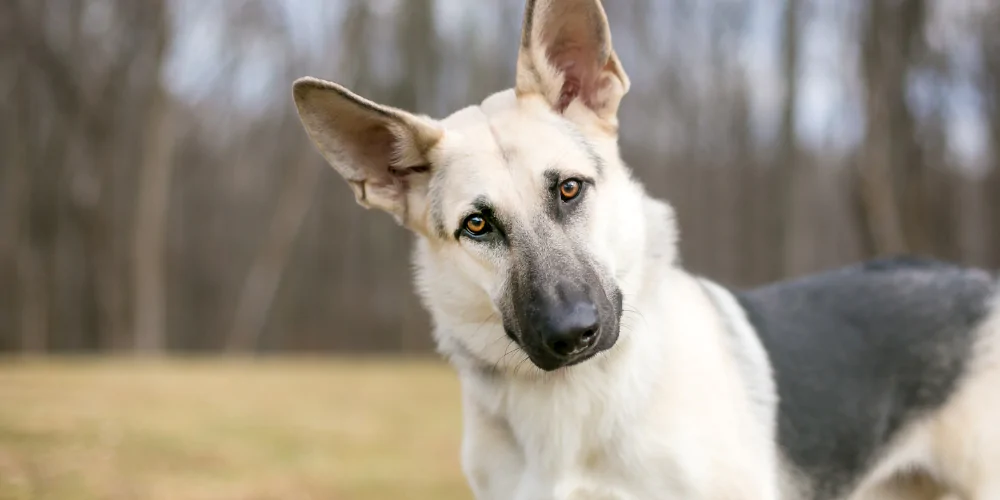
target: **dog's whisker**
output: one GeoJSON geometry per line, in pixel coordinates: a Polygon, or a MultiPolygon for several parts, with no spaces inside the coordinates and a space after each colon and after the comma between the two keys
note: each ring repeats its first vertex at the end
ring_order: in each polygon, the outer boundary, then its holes
{"type": "Polygon", "coordinates": [[[515,366],[514,373],[515,377],[517,376],[519,369],[523,363],[527,361],[531,358],[525,353],[525,354],[522,360],[515,366]]]}
{"type": "Polygon", "coordinates": [[[509,339],[509,343],[505,351],[504,355],[499,358],[493,365],[493,373],[495,374],[499,370],[499,366],[508,355],[517,349],[510,349],[515,346],[515,342],[511,339],[509,339]]]}
{"type": "MultiPolygon", "coordinates": [[[[480,322],[478,326],[476,327],[475,332],[477,334],[488,324],[496,319],[496,313],[494,312],[489,315],[484,321],[480,322]]],[[[502,338],[506,335],[502,335],[498,338],[502,338]]],[[[496,343],[496,340],[492,341],[496,343]]]]}

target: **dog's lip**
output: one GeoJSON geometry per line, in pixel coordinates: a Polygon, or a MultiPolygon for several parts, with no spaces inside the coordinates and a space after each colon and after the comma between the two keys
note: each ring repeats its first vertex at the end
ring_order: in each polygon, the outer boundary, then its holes
{"type": "Polygon", "coordinates": [[[580,364],[586,362],[594,357],[604,350],[593,347],[568,360],[568,361],[564,363],[562,367],[566,368],[580,364]]]}
{"type": "Polygon", "coordinates": [[[580,353],[572,358],[557,360],[549,358],[548,362],[532,359],[533,363],[540,369],[547,372],[553,372],[581,364],[591,359],[604,350],[593,348],[580,353]]]}

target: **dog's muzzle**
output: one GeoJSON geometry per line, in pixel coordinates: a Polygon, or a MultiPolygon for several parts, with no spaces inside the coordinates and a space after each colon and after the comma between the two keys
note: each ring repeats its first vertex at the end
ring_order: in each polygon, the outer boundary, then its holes
{"type": "Polygon", "coordinates": [[[610,300],[599,301],[603,293],[595,294],[585,287],[560,284],[548,293],[534,294],[530,303],[523,306],[526,313],[522,317],[522,347],[535,365],[544,370],[550,371],[580,363],[613,345],[617,336],[618,321],[610,300]],[[593,295],[598,295],[598,300],[593,299],[593,295]]]}

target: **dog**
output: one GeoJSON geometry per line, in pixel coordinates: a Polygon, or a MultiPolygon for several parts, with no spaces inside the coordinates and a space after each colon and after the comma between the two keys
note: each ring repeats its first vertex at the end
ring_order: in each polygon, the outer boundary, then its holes
{"type": "Polygon", "coordinates": [[[670,204],[649,195],[620,158],[618,108],[631,83],[613,47],[607,16],[599,0],[529,0],[525,7],[514,86],[440,120],[372,102],[335,83],[307,77],[294,81],[292,94],[300,120],[316,149],[351,188],[360,206],[384,211],[415,235],[414,280],[433,322],[435,343],[459,375],[463,404],[462,469],[477,500],[691,499],[718,500],[936,499],[948,495],[969,500],[1000,500],[1000,278],[990,272],[919,258],[881,258],[749,290],[737,290],[683,269],[678,251],[679,230],[670,204]]]}

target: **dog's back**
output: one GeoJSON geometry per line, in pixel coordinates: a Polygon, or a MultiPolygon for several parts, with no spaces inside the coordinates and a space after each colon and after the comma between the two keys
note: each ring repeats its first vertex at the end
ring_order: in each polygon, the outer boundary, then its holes
{"type": "Polygon", "coordinates": [[[769,355],[779,396],[778,439],[786,460],[806,481],[812,498],[837,498],[859,485],[880,461],[891,460],[894,450],[906,448],[907,431],[943,409],[968,379],[978,376],[973,366],[977,358],[977,346],[987,331],[982,326],[991,313],[998,290],[997,277],[981,270],[962,268],[945,262],[908,258],[878,260],[756,289],[735,293],[769,355]]]}

